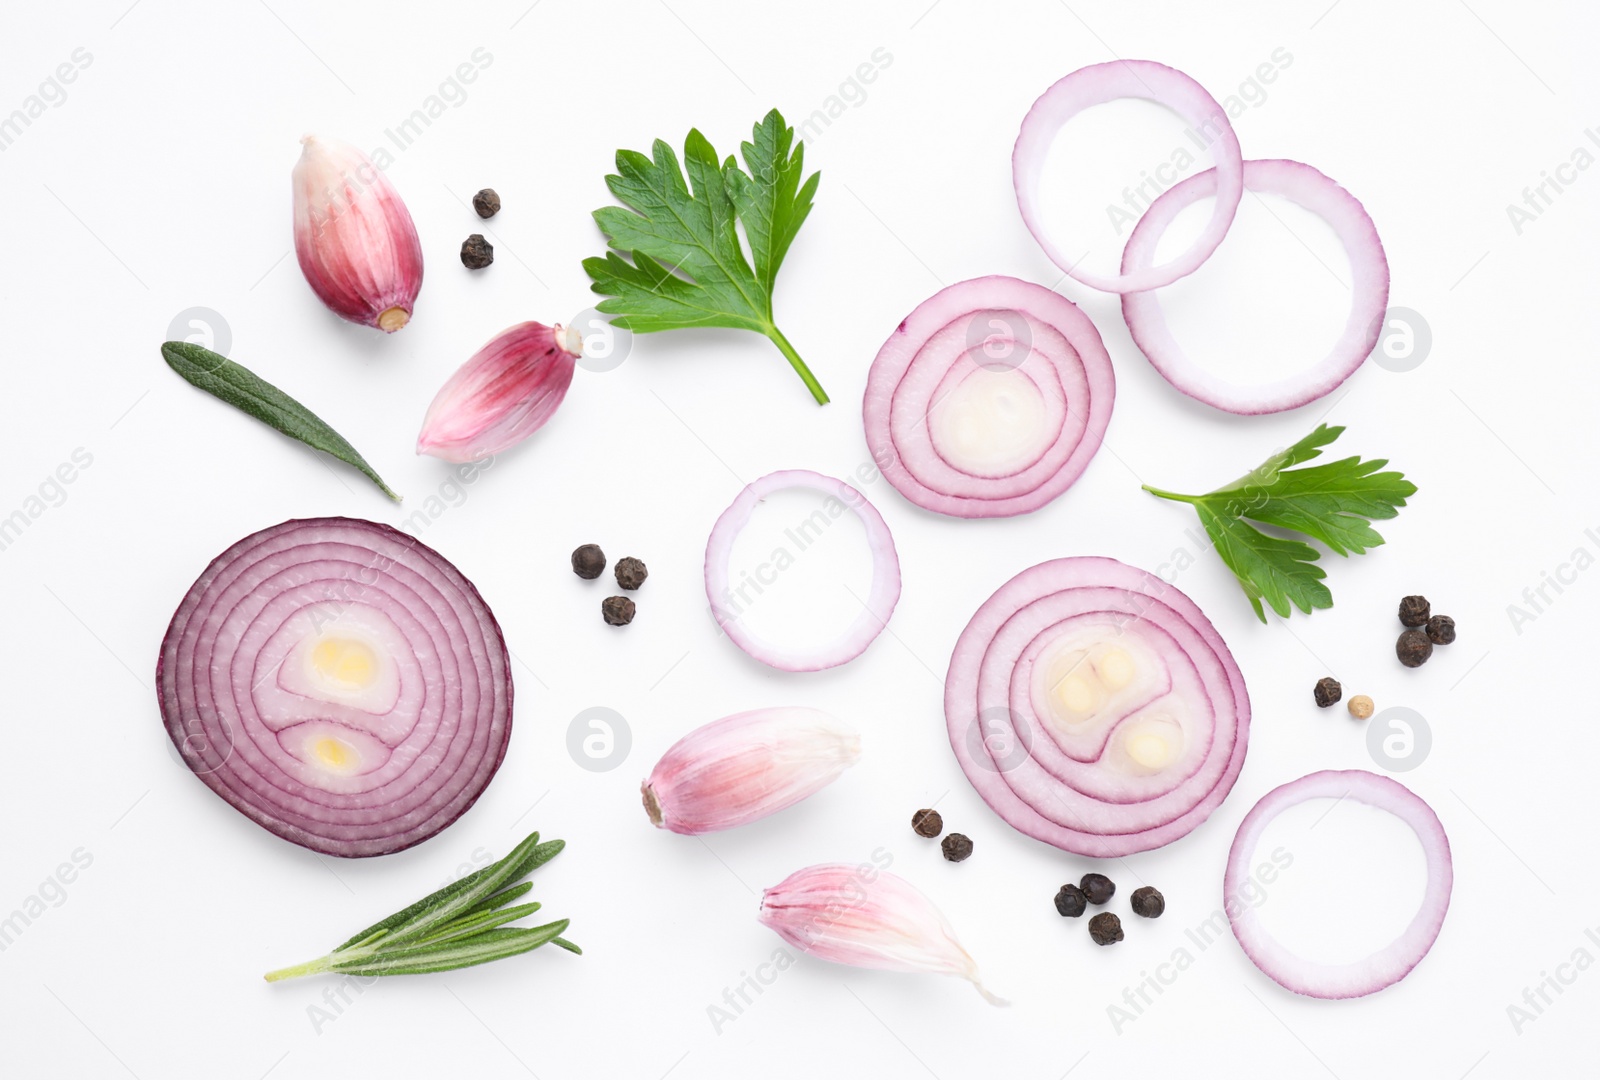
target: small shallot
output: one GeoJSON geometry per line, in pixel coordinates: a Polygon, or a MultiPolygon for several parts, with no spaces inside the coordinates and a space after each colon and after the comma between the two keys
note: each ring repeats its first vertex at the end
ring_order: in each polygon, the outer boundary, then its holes
{"type": "Polygon", "coordinates": [[[947,919],[925,895],[901,877],[881,871],[871,864],[821,864],[801,869],[764,893],[758,919],[792,946],[823,959],[859,967],[893,971],[950,974],[969,980],[992,1005],[1008,1004],[983,987],[976,963],[960,944],[947,919]]]}
{"type": "Polygon", "coordinates": [[[834,781],[842,772],[860,759],[860,738],[853,727],[819,710],[802,707],[777,707],[735,714],[697,728],[674,744],[661,759],[641,788],[645,810],[655,826],[688,835],[724,830],[758,820],[797,803],[834,781]]]}

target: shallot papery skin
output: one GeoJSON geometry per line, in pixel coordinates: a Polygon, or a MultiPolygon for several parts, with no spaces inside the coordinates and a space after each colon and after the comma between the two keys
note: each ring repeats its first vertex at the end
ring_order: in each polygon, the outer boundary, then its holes
{"type": "Polygon", "coordinates": [[[823,959],[852,966],[884,970],[957,975],[972,982],[984,999],[995,1005],[1009,1004],[983,987],[976,963],[960,944],[947,919],[925,895],[900,876],[880,871],[871,864],[819,864],[796,872],[763,894],[758,919],[792,946],[823,959]]]}
{"type": "Polygon", "coordinates": [[[326,306],[344,319],[392,333],[409,323],[423,278],[423,255],[412,217],[391,183],[364,153],[349,144],[308,135],[302,139],[303,153],[293,172],[295,252],[306,281],[326,306]]]}
{"type": "Polygon", "coordinates": [[[508,329],[491,340],[453,374],[438,393],[426,413],[416,451],[454,463],[465,463],[498,453],[522,441],[548,421],[567,394],[581,350],[581,337],[575,329],[526,322],[508,329]]]}
{"type": "Polygon", "coordinates": [[[682,834],[695,835],[744,825],[793,805],[828,785],[860,758],[860,737],[852,726],[818,710],[799,706],[746,711],[706,724],[682,738],[668,750],[642,785],[643,804],[654,825],[682,834]]]}

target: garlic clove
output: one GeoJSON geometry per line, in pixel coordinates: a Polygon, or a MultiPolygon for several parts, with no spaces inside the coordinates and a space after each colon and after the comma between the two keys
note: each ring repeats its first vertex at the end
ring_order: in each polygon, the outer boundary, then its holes
{"type": "Polygon", "coordinates": [[[1009,1004],[983,987],[975,961],[960,944],[951,925],[931,900],[900,876],[881,871],[872,864],[820,864],[800,870],[764,892],[758,919],[791,945],[821,959],[859,967],[893,971],[946,974],[968,979],[989,1004],[1009,1004]]]}
{"type": "Polygon", "coordinates": [[[394,187],[364,153],[349,144],[308,135],[302,139],[303,152],[292,173],[295,255],[309,286],[330,310],[347,320],[393,333],[409,323],[421,285],[423,270],[422,250],[412,218],[394,187]]]}
{"type": "Polygon", "coordinates": [[[503,451],[526,438],[549,420],[567,393],[581,349],[581,338],[573,329],[528,322],[510,328],[489,341],[446,381],[428,409],[417,443],[417,452],[455,463],[472,462],[503,451]]]}
{"type": "Polygon", "coordinates": [[[655,826],[690,835],[723,830],[754,821],[798,803],[832,782],[860,758],[860,738],[854,727],[819,710],[801,707],[779,707],[734,714],[698,728],[671,746],[641,787],[646,812],[655,826]]]}

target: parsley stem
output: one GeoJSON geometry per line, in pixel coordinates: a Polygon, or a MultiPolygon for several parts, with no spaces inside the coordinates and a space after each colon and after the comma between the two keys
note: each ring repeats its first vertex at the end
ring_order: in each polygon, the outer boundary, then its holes
{"type": "Polygon", "coordinates": [[[785,356],[812,394],[818,405],[826,405],[830,400],[827,394],[798,353],[775,325],[769,324],[767,335],[785,356]]]}
{"type": "Polygon", "coordinates": [[[1185,502],[1192,504],[1196,503],[1200,500],[1201,496],[1186,495],[1175,493],[1147,485],[1142,485],[1143,490],[1164,499],[1185,502]]]}

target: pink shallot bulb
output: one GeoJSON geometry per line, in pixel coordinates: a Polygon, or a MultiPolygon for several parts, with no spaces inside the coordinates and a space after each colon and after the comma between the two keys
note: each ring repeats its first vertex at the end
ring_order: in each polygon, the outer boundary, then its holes
{"type": "Polygon", "coordinates": [[[972,982],[984,999],[994,1005],[1008,1004],[983,987],[976,963],[960,944],[946,918],[926,896],[901,877],[880,871],[872,864],[821,864],[802,869],[763,893],[758,919],[792,946],[825,960],[870,969],[955,975],[972,982]]]}
{"type": "Polygon", "coordinates": [[[391,333],[408,324],[421,286],[423,271],[422,251],[413,221],[401,198],[384,175],[363,152],[348,144],[307,135],[302,139],[303,153],[293,172],[295,250],[302,272],[315,293],[329,309],[344,319],[391,333]]]}
{"type": "Polygon", "coordinates": [[[853,727],[819,710],[801,707],[778,707],[735,714],[697,728],[671,746],[641,787],[646,812],[657,827],[692,835],[726,829],[752,822],[793,805],[831,783],[860,757],[860,738],[853,727]]]}
{"type": "Polygon", "coordinates": [[[502,451],[522,441],[547,422],[567,394],[583,343],[576,329],[526,322],[508,329],[491,340],[450,377],[427,410],[416,451],[455,463],[473,462],[502,451]]]}

